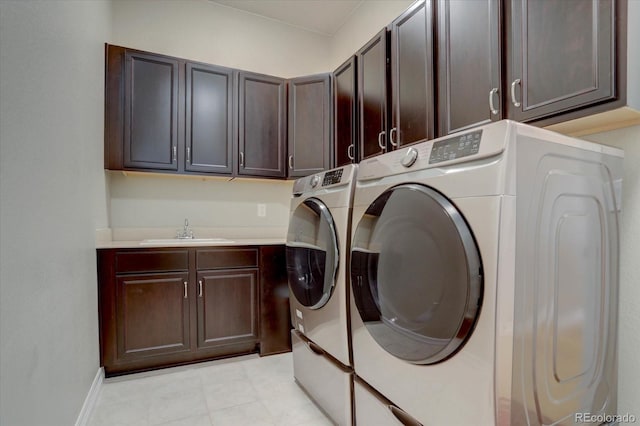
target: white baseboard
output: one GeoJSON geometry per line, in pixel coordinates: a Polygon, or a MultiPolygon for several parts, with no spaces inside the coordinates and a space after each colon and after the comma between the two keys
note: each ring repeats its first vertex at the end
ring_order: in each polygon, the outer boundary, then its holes
{"type": "Polygon", "coordinates": [[[99,368],[94,379],[75,424],[75,426],[86,426],[88,423],[94,410],[104,383],[104,372],[103,368],[99,368]]]}

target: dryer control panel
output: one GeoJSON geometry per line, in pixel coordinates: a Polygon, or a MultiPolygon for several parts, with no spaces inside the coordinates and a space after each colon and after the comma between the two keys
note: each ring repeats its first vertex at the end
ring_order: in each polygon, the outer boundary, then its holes
{"type": "Polygon", "coordinates": [[[338,183],[341,181],[343,170],[342,168],[338,169],[337,169],[326,172],[323,179],[322,186],[327,186],[338,183]]]}

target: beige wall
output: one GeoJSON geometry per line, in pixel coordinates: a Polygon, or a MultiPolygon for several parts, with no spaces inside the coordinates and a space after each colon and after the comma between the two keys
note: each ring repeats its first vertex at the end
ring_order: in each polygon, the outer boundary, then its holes
{"type": "Polygon", "coordinates": [[[622,206],[621,245],[620,275],[619,324],[619,387],[618,410],[620,414],[630,413],[640,419],[640,370],[638,366],[638,355],[640,351],[640,287],[640,270],[638,266],[638,255],[640,248],[640,125],[582,137],[585,139],[622,148],[625,152],[622,206]]]}
{"type": "Polygon", "coordinates": [[[345,61],[365,44],[376,34],[389,24],[413,3],[413,0],[392,0],[388,1],[374,0],[363,1],[356,13],[352,14],[348,20],[334,36],[331,40],[329,70],[334,70],[345,61]]]}
{"type": "Polygon", "coordinates": [[[113,34],[110,43],[184,58],[287,78],[328,71],[329,41],[327,37],[280,23],[205,0],[115,0],[113,4],[113,34]]]}
{"type": "Polygon", "coordinates": [[[111,220],[112,228],[160,228],[167,227],[180,228],[187,217],[191,226],[197,228],[280,228],[284,238],[284,231],[288,225],[289,207],[293,181],[275,181],[251,179],[235,179],[231,181],[221,178],[182,178],[158,175],[124,175],[115,171],[111,176],[111,220]],[[266,204],[266,217],[257,217],[257,203],[266,204]]]}
{"type": "Polygon", "coordinates": [[[103,1],[3,1],[0,6],[0,424],[9,426],[74,425],[99,367],[97,295],[94,230],[107,224],[102,156],[104,63],[103,42],[108,39],[111,22],[109,2],[103,1]]]}

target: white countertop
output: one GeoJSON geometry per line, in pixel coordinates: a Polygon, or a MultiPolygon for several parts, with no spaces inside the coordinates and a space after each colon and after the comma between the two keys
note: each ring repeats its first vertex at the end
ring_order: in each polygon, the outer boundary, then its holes
{"type": "Polygon", "coordinates": [[[192,228],[197,240],[177,240],[154,242],[144,241],[154,239],[173,239],[176,231],[174,228],[122,228],[118,229],[96,229],[96,249],[123,248],[146,248],[171,247],[237,246],[281,245],[286,243],[286,229],[278,228],[192,228]],[[222,240],[216,241],[196,241],[205,238],[216,238],[222,240]]]}

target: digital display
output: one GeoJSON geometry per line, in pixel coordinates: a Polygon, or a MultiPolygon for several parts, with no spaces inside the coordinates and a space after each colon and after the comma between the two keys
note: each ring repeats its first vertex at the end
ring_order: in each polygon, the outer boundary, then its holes
{"type": "Polygon", "coordinates": [[[482,130],[477,131],[435,142],[433,145],[430,156],[429,163],[430,164],[453,160],[455,159],[477,154],[479,151],[482,130]]]}
{"type": "Polygon", "coordinates": [[[343,173],[343,169],[336,169],[338,170],[333,170],[325,173],[322,184],[322,186],[326,186],[338,183],[341,181],[342,173],[343,173]]]}

